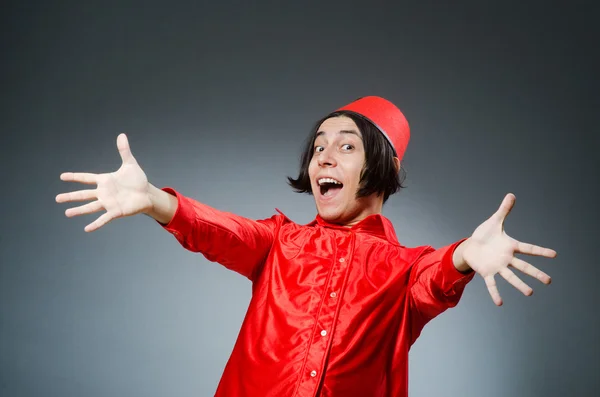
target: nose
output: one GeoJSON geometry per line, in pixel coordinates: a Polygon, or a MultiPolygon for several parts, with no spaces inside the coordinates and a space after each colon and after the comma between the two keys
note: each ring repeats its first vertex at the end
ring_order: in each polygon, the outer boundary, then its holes
{"type": "Polygon", "coordinates": [[[334,154],[332,151],[331,147],[329,147],[322,150],[324,151],[319,154],[318,161],[318,165],[321,167],[333,167],[337,165],[334,154]]]}

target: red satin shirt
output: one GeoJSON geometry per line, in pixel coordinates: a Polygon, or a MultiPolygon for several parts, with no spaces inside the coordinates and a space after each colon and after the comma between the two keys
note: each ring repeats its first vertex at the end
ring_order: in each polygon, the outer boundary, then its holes
{"type": "Polygon", "coordinates": [[[319,217],[307,225],[298,225],[281,213],[268,219],[257,221],[220,211],[186,197],[170,188],[163,188],[178,198],[178,208],[171,222],[164,226],[184,247],[245,276],[252,281],[252,297],[238,337],[217,389],[216,397],[403,397],[408,395],[408,351],[426,323],[445,310],[457,304],[467,283],[475,273],[462,274],[453,267],[452,253],[461,241],[437,250],[427,246],[407,249],[398,242],[391,221],[380,215],[372,215],[350,228],[329,224],[319,217]]]}

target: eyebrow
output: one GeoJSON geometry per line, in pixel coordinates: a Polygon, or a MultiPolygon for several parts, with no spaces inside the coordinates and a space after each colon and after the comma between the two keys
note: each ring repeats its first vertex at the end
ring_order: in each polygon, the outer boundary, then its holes
{"type": "MultiPolygon", "coordinates": [[[[362,139],[358,131],[354,130],[342,130],[338,131],[338,134],[352,134],[357,136],[362,139]]],[[[325,132],[324,131],[320,131],[316,133],[315,138],[316,138],[325,134],[325,132]]]]}

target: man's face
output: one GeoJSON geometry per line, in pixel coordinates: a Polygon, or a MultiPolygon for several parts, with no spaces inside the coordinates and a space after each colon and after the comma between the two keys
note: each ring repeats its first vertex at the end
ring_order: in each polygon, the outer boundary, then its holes
{"type": "Polygon", "coordinates": [[[383,198],[374,194],[368,197],[356,199],[356,195],[359,188],[360,176],[365,163],[365,153],[361,133],[352,119],[343,116],[326,119],[319,127],[313,150],[313,156],[309,165],[309,175],[318,213],[325,221],[350,226],[372,214],[381,212],[383,198]]]}

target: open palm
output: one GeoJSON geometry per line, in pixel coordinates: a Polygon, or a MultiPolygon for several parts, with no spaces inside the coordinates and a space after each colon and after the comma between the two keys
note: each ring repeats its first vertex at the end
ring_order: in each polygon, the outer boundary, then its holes
{"type": "Polygon", "coordinates": [[[504,229],[504,222],[514,205],[516,197],[512,194],[507,194],[498,210],[475,230],[469,239],[463,252],[464,260],[472,269],[483,277],[493,301],[498,306],[502,305],[502,300],[497,288],[494,276],[498,274],[525,295],[531,295],[534,291],[514,273],[509,267],[515,268],[524,273],[537,279],[546,285],[552,281],[549,276],[522,259],[516,257],[515,254],[524,254],[552,258],[557,255],[554,250],[518,241],[507,235],[504,229]]]}
{"type": "Polygon", "coordinates": [[[67,202],[95,200],[87,204],[65,210],[66,216],[70,217],[93,213],[103,210],[107,211],[84,228],[87,233],[98,229],[114,219],[139,214],[149,209],[152,205],[148,193],[149,184],[146,175],[132,155],[126,135],[121,133],[117,138],[117,147],[122,160],[122,166],[115,172],[99,174],[66,172],[60,175],[61,180],[86,184],[96,185],[96,189],[87,189],[56,195],[56,201],[60,203],[67,202]]]}

